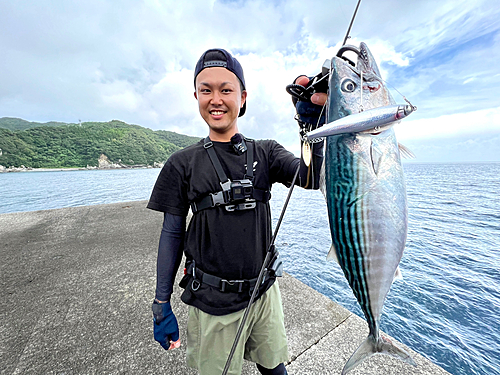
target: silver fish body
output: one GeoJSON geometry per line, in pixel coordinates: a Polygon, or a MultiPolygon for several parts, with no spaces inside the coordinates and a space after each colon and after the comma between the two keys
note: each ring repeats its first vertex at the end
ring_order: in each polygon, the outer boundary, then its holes
{"type": "MultiPolygon", "coordinates": [[[[378,124],[371,127],[365,123],[363,129],[347,126],[342,133],[326,137],[323,192],[326,198],[333,246],[328,257],[337,259],[363,311],[370,330],[368,338],[353,355],[344,367],[343,375],[365,359],[377,352],[392,355],[414,365],[412,358],[402,349],[379,335],[380,318],[385,300],[391,286],[405,247],[408,215],[405,184],[398,146],[391,121],[387,121],[382,129],[378,124]]],[[[332,123],[357,116],[362,108],[367,112],[376,108],[394,108],[394,101],[381,79],[376,62],[365,44],[361,43],[356,68],[338,56],[332,59],[327,107],[327,121],[332,123]]]]}

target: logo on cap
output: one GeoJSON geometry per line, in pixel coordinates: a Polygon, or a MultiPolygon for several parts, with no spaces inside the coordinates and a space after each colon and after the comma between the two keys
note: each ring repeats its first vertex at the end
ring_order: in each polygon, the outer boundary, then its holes
{"type": "Polygon", "coordinates": [[[223,61],[208,61],[204,62],[204,68],[213,67],[222,67],[227,68],[227,62],[223,61]]]}

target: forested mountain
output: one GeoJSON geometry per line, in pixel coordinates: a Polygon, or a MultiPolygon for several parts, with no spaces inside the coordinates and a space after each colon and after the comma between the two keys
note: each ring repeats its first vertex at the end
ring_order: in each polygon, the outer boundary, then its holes
{"type": "Polygon", "coordinates": [[[0,117],[0,165],[17,167],[48,168],[75,167],[97,166],[99,157],[103,154],[113,163],[120,163],[126,165],[150,165],[165,162],[172,153],[198,141],[200,138],[187,136],[168,131],[156,131],[136,125],[130,125],[118,120],[107,122],[85,122],[80,124],[48,123],[29,122],[21,119],[0,117]]]}
{"type": "Polygon", "coordinates": [[[59,122],[53,122],[55,121],[45,123],[31,122],[18,118],[2,117],[0,120],[0,128],[4,128],[12,131],[25,130],[31,128],[43,126],[57,126],[68,125],[70,124],[59,122]]]}

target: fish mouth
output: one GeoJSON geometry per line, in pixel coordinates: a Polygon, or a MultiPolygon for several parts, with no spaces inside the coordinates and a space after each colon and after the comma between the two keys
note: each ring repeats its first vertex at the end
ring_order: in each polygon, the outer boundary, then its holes
{"type": "Polygon", "coordinates": [[[361,41],[359,48],[353,45],[345,45],[341,47],[335,56],[343,60],[347,63],[346,66],[352,70],[355,74],[359,76],[363,75],[363,78],[369,81],[377,80],[382,81],[380,72],[377,64],[372,54],[365,43],[361,41]],[[348,51],[354,52],[357,56],[357,61],[356,63],[344,55],[348,51]]]}

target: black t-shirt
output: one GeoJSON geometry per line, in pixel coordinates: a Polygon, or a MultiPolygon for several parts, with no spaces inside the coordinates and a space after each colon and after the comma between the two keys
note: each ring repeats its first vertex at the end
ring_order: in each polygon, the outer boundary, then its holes
{"type": "MultiPolygon", "coordinates": [[[[195,261],[196,267],[207,273],[228,280],[257,278],[272,236],[271,217],[269,204],[257,200],[255,209],[229,212],[222,206],[201,210],[194,214],[185,235],[184,249],[187,259],[195,261]]],[[[161,171],[148,204],[148,208],[183,216],[187,215],[191,202],[205,196],[222,190],[219,179],[201,140],[196,144],[174,153],[169,159],[161,171]]],[[[254,141],[254,175],[253,184],[256,189],[269,190],[276,181],[289,185],[300,160],[273,140],[254,141]]],[[[208,285],[202,284],[196,292],[192,290],[189,283],[181,297],[183,301],[213,315],[223,315],[245,308],[250,297],[248,293],[224,293],[208,285]]],[[[213,142],[215,151],[228,178],[233,181],[244,179],[246,168],[246,153],[238,156],[230,142],[213,142]]],[[[275,280],[270,278],[259,289],[259,295],[265,292],[275,280]]]]}

